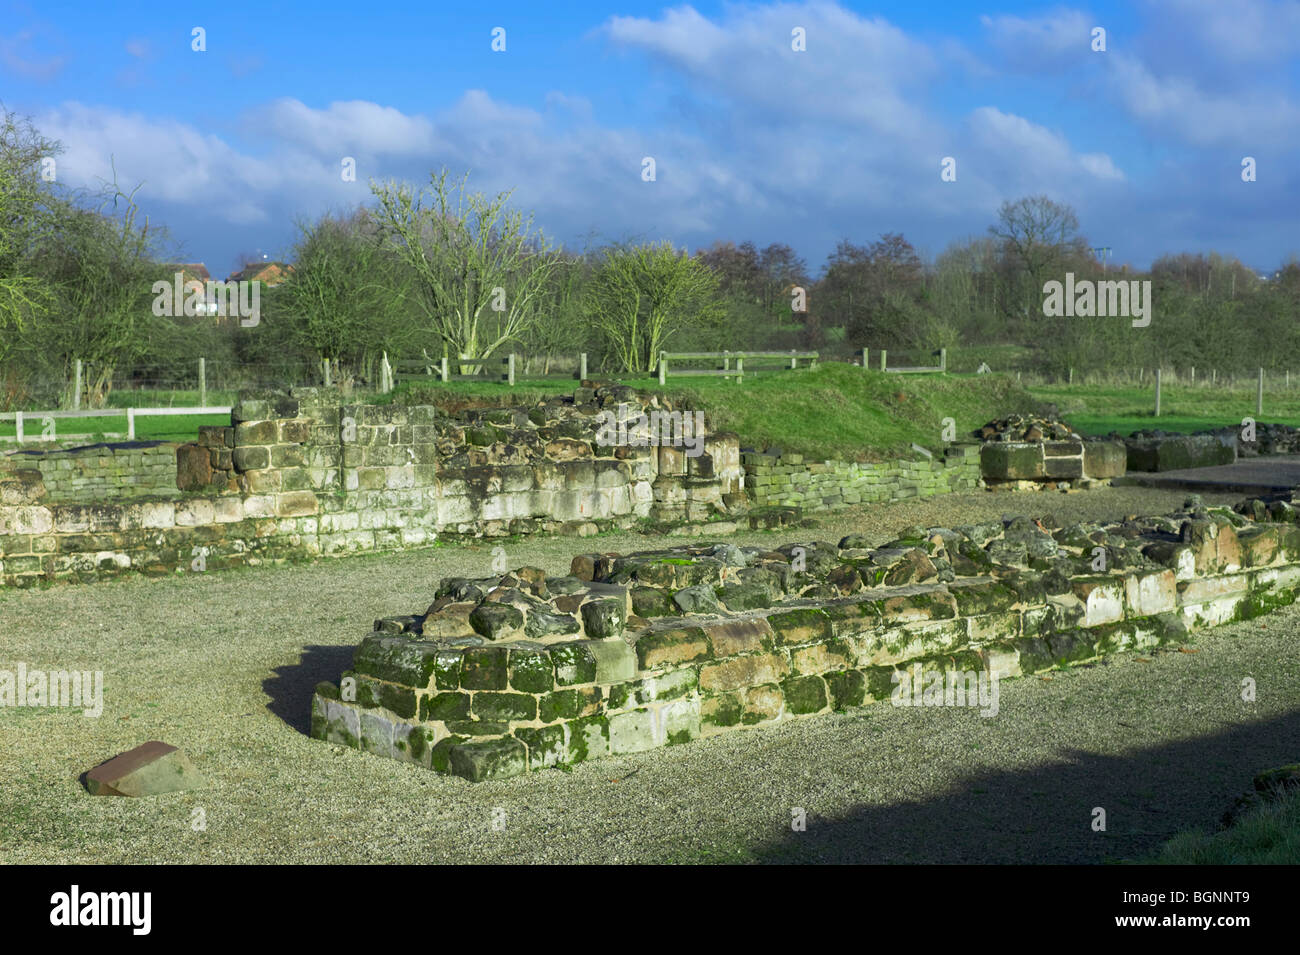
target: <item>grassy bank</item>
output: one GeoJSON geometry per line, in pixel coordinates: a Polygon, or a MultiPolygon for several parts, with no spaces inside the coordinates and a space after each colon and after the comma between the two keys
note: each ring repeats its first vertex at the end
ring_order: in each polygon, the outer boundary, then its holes
{"type": "Polygon", "coordinates": [[[1179,865],[1216,865],[1247,864],[1300,865],[1300,790],[1289,790],[1274,800],[1244,813],[1232,827],[1217,833],[1189,832],[1175,837],[1155,852],[1138,861],[1144,864],[1179,865]]]}
{"type": "MultiPolygon", "coordinates": [[[[1034,399],[1005,376],[900,375],[887,374],[842,363],[824,363],[815,368],[747,376],[743,383],[721,378],[697,378],[684,385],[671,381],[662,389],[654,379],[626,379],[620,383],[649,391],[660,391],[690,407],[705,411],[713,428],[738,432],[743,446],[776,447],[820,460],[833,458],[871,460],[909,452],[912,443],[934,450],[944,447],[944,419],[951,418],[959,439],[994,417],[1030,408],[1034,399]]],[[[523,384],[513,389],[486,383],[424,384],[402,387],[391,399],[404,403],[429,402],[451,408],[472,401],[528,402],[573,390],[573,383],[543,382],[523,384]]]]}

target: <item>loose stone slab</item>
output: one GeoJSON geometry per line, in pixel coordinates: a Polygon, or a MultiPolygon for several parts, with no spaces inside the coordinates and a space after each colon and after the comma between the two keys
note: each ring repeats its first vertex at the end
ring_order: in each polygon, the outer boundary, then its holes
{"type": "Polygon", "coordinates": [[[91,795],[140,797],[205,787],[203,778],[180,749],[160,741],[150,741],[121,754],[90,770],[86,775],[86,788],[91,795]]]}

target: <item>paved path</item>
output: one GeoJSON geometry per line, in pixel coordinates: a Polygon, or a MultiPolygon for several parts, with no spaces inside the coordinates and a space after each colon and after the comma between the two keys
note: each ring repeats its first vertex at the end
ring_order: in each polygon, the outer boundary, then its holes
{"type": "Polygon", "coordinates": [[[1131,472],[1115,483],[1167,489],[1185,489],[1191,491],[1221,491],[1251,494],[1275,494],[1289,491],[1300,485],[1300,455],[1271,455],[1243,458],[1230,465],[1175,470],[1160,472],[1131,472]]]}

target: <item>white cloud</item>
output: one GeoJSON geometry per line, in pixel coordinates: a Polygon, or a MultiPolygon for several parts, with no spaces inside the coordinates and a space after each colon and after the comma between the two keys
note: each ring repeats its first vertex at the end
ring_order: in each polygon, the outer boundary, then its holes
{"type": "Polygon", "coordinates": [[[1004,63],[1013,69],[1034,72],[1052,73],[1075,69],[1082,58],[1091,55],[1091,29],[1101,24],[1081,11],[1061,9],[1040,17],[1029,19],[1007,15],[995,17],[984,16],[980,18],[991,44],[1000,54],[1004,63]]]}
{"type": "Polygon", "coordinates": [[[1151,128],[1197,146],[1224,145],[1249,150],[1265,145],[1295,142],[1295,131],[1300,124],[1300,111],[1281,89],[1266,87],[1236,91],[1230,94],[1203,90],[1193,79],[1180,76],[1157,76],[1138,59],[1119,53],[1111,53],[1110,91],[1116,99],[1131,115],[1151,128]]]}

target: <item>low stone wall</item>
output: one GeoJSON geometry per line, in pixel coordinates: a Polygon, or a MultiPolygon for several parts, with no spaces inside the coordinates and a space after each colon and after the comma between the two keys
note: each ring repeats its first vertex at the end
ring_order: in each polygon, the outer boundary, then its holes
{"type": "Polygon", "coordinates": [[[1300,583],[1300,528],[1290,504],[1251,502],[1243,514],[1194,506],[1175,515],[1106,526],[1080,524],[1052,530],[1026,518],[954,528],[906,528],[897,540],[872,550],[858,537],[766,548],[713,544],[628,555],[580,554],[566,577],[548,577],[536,567],[489,579],[444,579],[426,611],[378,620],[339,685],[320,684],[312,699],[312,736],[477,781],[678,743],[709,735],[889,698],[915,674],[939,675],[941,695],[1010,677],[1095,659],[1109,653],[1181,643],[1195,629],[1252,616],[1295,599],[1300,583]]]}
{"type": "Polygon", "coordinates": [[[987,484],[1023,483],[1035,484],[1056,483],[1084,486],[1124,475],[1126,468],[1125,444],[1117,441],[1069,439],[1031,442],[992,441],[982,444],[980,451],[980,469],[983,478],[987,484]]]}
{"type": "Polygon", "coordinates": [[[1237,460],[1238,442],[1236,433],[1229,431],[1211,434],[1143,436],[1140,432],[1125,440],[1128,471],[1155,472],[1232,464],[1237,460]]]}
{"type": "Polygon", "coordinates": [[[176,443],[152,441],[112,443],[44,450],[22,450],[0,457],[0,475],[32,468],[40,473],[48,501],[82,501],[136,498],[175,492],[176,486],[176,443]]]}
{"type": "Polygon", "coordinates": [[[810,511],[918,497],[975,489],[980,478],[977,448],[972,445],[953,445],[941,456],[874,463],[857,463],[841,461],[807,462],[802,455],[789,453],[778,455],[756,452],[742,452],[741,460],[745,473],[745,489],[756,506],[788,506],[810,511]]]}
{"type": "Polygon", "coordinates": [[[697,446],[655,446],[634,414],[642,409],[672,411],[625,388],[580,388],[571,396],[556,396],[530,408],[469,410],[450,416],[433,408],[342,404],[337,393],[310,388],[290,394],[247,395],[235,405],[230,426],[201,428],[199,441],[175,448],[175,488],[167,494],[133,500],[59,501],[36,468],[0,473],[0,583],[25,587],[41,580],[86,580],[133,570],[154,574],[205,570],[291,559],[418,546],[455,536],[501,537],[538,531],[585,536],[609,526],[631,527],[640,521],[703,522],[745,509],[737,436],[706,432],[697,446]],[[602,442],[601,424],[611,416],[635,419],[619,430],[621,443],[602,442]]]}

